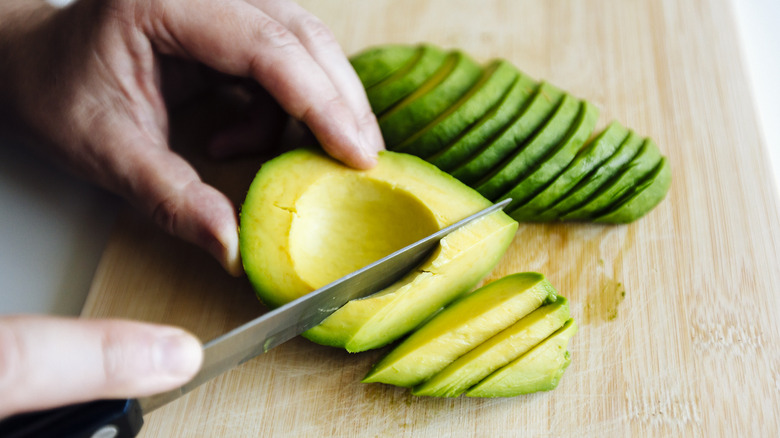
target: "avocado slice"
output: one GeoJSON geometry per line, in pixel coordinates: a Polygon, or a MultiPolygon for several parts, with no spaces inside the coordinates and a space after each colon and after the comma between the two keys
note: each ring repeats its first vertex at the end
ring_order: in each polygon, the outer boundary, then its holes
{"type": "Polygon", "coordinates": [[[488,199],[495,200],[527,174],[552,149],[559,144],[569,131],[571,126],[575,121],[580,105],[580,101],[572,96],[565,94],[560,104],[553,114],[531,138],[499,166],[488,174],[483,176],[482,180],[475,185],[475,189],[488,199]]]}
{"type": "Polygon", "coordinates": [[[543,275],[536,273],[520,273],[505,277],[487,285],[450,305],[413,333],[372,368],[362,382],[378,382],[407,387],[415,386],[435,375],[456,359],[502,330],[511,325],[545,303],[556,299],[556,291],[543,275]]]}
{"type": "Polygon", "coordinates": [[[493,106],[485,115],[454,142],[441,151],[426,159],[441,169],[451,173],[461,166],[495,137],[506,129],[526,108],[528,104],[532,101],[531,97],[537,95],[538,83],[524,73],[519,73],[518,77],[498,103],[493,106]]]}
{"type": "Polygon", "coordinates": [[[510,216],[521,221],[535,221],[539,219],[538,215],[564,196],[588,174],[614,154],[617,149],[628,135],[628,129],[614,120],[580,151],[562,174],[556,177],[552,183],[526,203],[510,211],[510,216]]]}
{"type": "Polygon", "coordinates": [[[365,50],[351,57],[350,62],[355,70],[364,88],[369,88],[385,79],[414,60],[420,49],[410,45],[384,45],[365,50]]]}
{"type": "Polygon", "coordinates": [[[588,202],[574,210],[562,216],[562,220],[589,220],[600,215],[621,200],[623,196],[647,176],[660,162],[662,158],[660,152],[655,144],[651,139],[647,138],[637,155],[611,180],[595,194],[588,202]]]}
{"type": "Polygon", "coordinates": [[[622,201],[608,211],[595,218],[594,222],[613,223],[628,223],[640,217],[653,208],[664,199],[671,185],[671,170],[667,159],[663,158],[651,175],[640,184],[632,188],[627,197],[622,201]]]}
{"type": "Polygon", "coordinates": [[[506,61],[498,60],[491,63],[485,68],[481,77],[462,97],[426,126],[415,133],[393,149],[394,151],[408,153],[424,158],[428,158],[442,150],[470,127],[477,122],[494,106],[500,101],[516,80],[519,74],[516,68],[506,61]]]}
{"type": "Polygon", "coordinates": [[[542,306],[513,325],[494,336],[459,358],[431,378],[414,388],[413,394],[420,396],[457,397],[493,372],[525,353],[560,328],[570,317],[568,301],[559,295],[554,303],[542,306]]]}
{"type": "Polygon", "coordinates": [[[418,88],[379,117],[378,121],[388,149],[397,151],[396,146],[415,133],[422,129],[438,116],[456,103],[460,97],[470,89],[482,74],[482,67],[470,57],[462,52],[457,51],[450,54],[445,62],[439,70],[418,88]]]}
{"type": "MultiPolygon", "coordinates": [[[[370,170],[358,170],[347,167],[318,150],[298,149],[281,155],[264,164],[251,184],[241,209],[239,242],[242,259],[247,277],[261,300],[270,307],[278,307],[335,280],[408,244],[490,205],[489,201],[449,175],[417,157],[385,151],[379,154],[378,164],[370,170]]],[[[439,248],[413,272],[398,282],[370,297],[350,302],[304,335],[315,342],[359,351],[384,345],[402,336],[476,284],[496,266],[514,237],[518,224],[502,212],[495,212],[444,237],[439,248]]]]}
{"type": "MultiPolygon", "coordinates": [[[[520,113],[508,127],[467,161],[451,172],[453,176],[472,186],[480,186],[488,174],[508,156],[518,149],[535,131],[556,113],[558,108],[563,104],[564,94],[561,90],[543,81],[532,101],[520,113]]],[[[576,105],[566,104],[566,116],[576,117],[576,105]]],[[[553,124],[558,128],[558,122],[553,124]]],[[[544,146],[550,146],[546,142],[544,146]]],[[[500,192],[494,194],[498,196],[500,192]]]]}
{"type": "Polygon", "coordinates": [[[395,104],[414,91],[441,67],[449,55],[445,51],[435,46],[425,44],[421,46],[416,57],[403,68],[398,70],[388,77],[374,85],[366,89],[368,99],[375,114],[379,116],[395,104]]]}
{"type": "Polygon", "coordinates": [[[574,158],[577,152],[591,135],[598,119],[599,110],[587,101],[581,101],[579,114],[576,121],[572,124],[566,137],[538,164],[528,171],[527,175],[515,186],[505,194],[499,199],[513,198],[506,210],[511,211],[524,203],[535,195],[559,175],[574,158]]]}
{"type": "Polygon", "coordinates": [[[580,182],[565,196],[548,209],[538,215],[539,220],[548,220],[557,219],[587,202],[592,196],[614,176],[618,173],[623,166],[635,157],[643,143],[643,138],[629,130],[629,134],[614,154],[605,162],[594,170],[580,182]]]}
{"type": "Polygon", "coordinates": [[[565,370],[571,362],[570,353],[566,350],[570,339],[577,331],[577,326],[573,319],[570,319],[556,332],[526,353],[492,374],[466,392],[466,396],[473,397],[511,397],[541,391],[549,391],[557,387],[565,370]]]}

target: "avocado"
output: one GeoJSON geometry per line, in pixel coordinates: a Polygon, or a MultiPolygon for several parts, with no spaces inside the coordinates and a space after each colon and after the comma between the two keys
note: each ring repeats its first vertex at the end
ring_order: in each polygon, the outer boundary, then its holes
{"type": "Polygon", "coordinates": [[[486,175],[482,180],[475,184],[475,189],[489,199],[494,200],[516,183],[553,148],[563,139],[576,119],[580,104],[579,100],[565,93],[559,106],[539,130],[523,145],[496,168],[486,175]]]}
{"type": "Polygon", "coordinates": [[[557,387],[564,372],[571,362],[570,353],[566,350],[570,339],[577,332],[577,325],[571,318],[556,332],[526,353],[493,373],[464,394],[470,397],[512,397],[533,392],[553,390],[557,387]]]}
{"type": "Polygon", "coordinates": [[[616,203],[628,192],[648,175],[660,162],[662,158],[660,152],[651,139],[645,139],[644,143],[639,152],[623,169],[604,186],[586,203],[575,210],[565,214],[561,219],[568,220],[589,220],[603,213],[616,203]]]}
{"type": "Polygon", "coordinates": [[[592,220],[596,222],[619,223],[626,223],[632,221],[641,216],[661,202],[666,195],[671,185],[671,171],[667,158],[663,158],[651,175],[637,186],[632,187],[628,195],[609,210],[592,220]]]}
{"type": "Polygon", "coordinates": [[[494,138],[509,127],[519,114],[523,113],[532,100],[531,98],[537,95],[539,84],[525,74],[520,73],[500,102],[495,105],[471,127],[453,143],[440,152],[430,157],[426,158],[435,165],[448,172],[452,173],[462,166],[494,138]]]}
{"type": "MultiPolygon", "coordinates": [[[[526,148],[525,141],[531,137],[537,129],[553,116],[562,105],[564,100],[564,93],[559,89],[543,81],[532,101],[520,113],[508,127],[467,161],[451,172],[453,176],[470,185],[474,186],[478,190],[483,181],[493,174],[495,170],[503,160],[517,150],[522,150],[526,148]]],[[[559,133],[557,129],[561,118],[565,116],[576,117],[576,104],[572,107],[569,101],[563,115],[553,123],[555,134],[559,133]]],[[[541,140],[548,139],[545,135],[541,140]]],[[[501,194],[496,192],[495,196],[501,194]]]]}
{"type": "MultiPolygon", "coordinates": [[[[421,159],[405,154],[381,152],[376,167],[363,171],[348,168],[318,150],[298,149],[274,158],[263,165],[250,186],[240,214],[240,250],[246,274],[261,301],[271,307],[277,307],[329,283],[414,241],[489,206],[490,202],[465,185],[421,159]]],[[[500,210],[457,230],[444,238],[436,251],[413,272],[389,287],[367,298],[350,302],[304,335],[315,342],[360,351],[385,345],[409,332],[441,308],[475,286],[498,262],[514,237],[518,224],[500,210]]]]}
{"type": "Polygon", "coordinates": [[[404,140],[422,129],[438,116],[456,103],[462,95],[466,93],[480,77],[482,72],[481,66],[464,53],[456,51],[451,53],[441,68],[422,85],[379,117],[378,121],[388,149],[392,150],[404,140]]]}
{"type": "MultiPolygon", "coordinates": [[[[592,132],[591,124],[599,115],[586,112],[582,119],[574,103],[596,111],[593,106],[544,81],[537,82],[503,59],[491,60],[484,69],[474,65],[471,72],[481,71],[481,77],[466,75],[471,81],[457,79],[451,61],[445,62],[446,53],[432,45],[425,44],[414,48],[392,45],[370,49],[356,56],[353,64],[366,85],[368,98],[379,118],[388,149],[421,157],[475,189],[492,202],[511,197],[513,201],[509,211],[518,220],[532,221],[575,220],[629,222],[642,216],[664,199],[671,178],[657,180],[649,191],[627,203],[623,200],[630,193],[637,194],[643,177],[626,178],[607,205],[599,205],[596,211],[572,213],[590,201],[622,164],[623,153],[614,153],[621,133],[629,131],[617,122],[612,122],[599,142],[586,139],[582,149],[582,137],[592,132]],[[606,214],[615,210],[618,203],[624,206],[619,214],[606,214]],[[445,84],[450,82],[459,84],[455,88],[445,84]]],[[[635,133],[628,146],[635,147],[635,133]]]]}
{"type": "Polygon", "coordinates": [[[378,382],[407,387],[415,386],[430,378],[459,357],[541,306],[556,299],[556,291],[543,275],[536,273],[521,273],[508,276],[489,284],[451,304],[414,332],[373,367],[362,382],[378,382]]]}
{"type": "Polygon", "coordinates": [[[493,107],[500,101],[518,77],[518,72],[514,66],[503,60],[493,62],[484,69],[481,78],[461,98],[428,124],[398,145],[391,148],[395,151],[414,154],[422,158],[427,158],[441,151],[453,142],[472,125],[476,123],[493,107]]]}
{"type": "Polygon", "coordinates": [[[394,105],[419,87],[442,66],[447,58],[448,53],[438,47],[427,45],[422,45],[418,54],[414,60],[385,79],[366,89],[367,96],[374,112],[378,117],[394,105]]]}
{"type": "Polygon", "coordinates": [[[542,306],[509,327],[460,357],[430,379],[414,388],[413,394],[421,396],[457,397],[490,374],[526,352],[545,339],[561,327],[570,317],[568,301],[559,295],[555,302],[542,306]]]}
{"type": "Polygon", "coordinates": [[[577,208],[585,203],[617,174],[624,165],[634,158],[643,143],[644,139],[631,130],[628,135],[614,154],[605,162],[590,173],[581,181],[564,197],[539,215],[542,220],[549,219],[559,219],[567,213],[577,208]]]}
{"type": "Polygon", "coordinates": [[[553,182],[527,202],[512,210],[507,209],[512,217],[521,221],[539,221],[539,214],[564,196],[588,174],[614,154],[616,150],[628,135],[628,130],[617,121],[613,121],[580,151],[562,174],[556,177],[553,182]]]}
{"type": "Polygon", "coordinates": [[[421,48],[408,45],[385,45],[387,46],[376,47],[368,49],[351,57],[350,61],[360,80],[364,88],[369,88],[385,79],[415,60],[415,56],[421,53],[421,48]]]}
{"type": "Polygon", "coordinates": [[[538,193],[560,174],[565,167],[573,160],[577,152],[591,135],[596,124],[599,110],[587,101],[582,101],[576,121],[572,124],[566,137],[545,156],[542,162],[533,167],[518,183],[505,194],[500,196],[499,200],[511,198],[510,204],[506,207],[507,211],[512,211],[524,203],[538,193]]]}

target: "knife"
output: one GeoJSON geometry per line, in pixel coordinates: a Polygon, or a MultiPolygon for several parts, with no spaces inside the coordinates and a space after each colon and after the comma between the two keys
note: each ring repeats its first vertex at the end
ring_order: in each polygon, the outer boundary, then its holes
{"type": "Polygon", "coordinates": [[[382,290],[402,277],[423,261],[445,236],[464,225],[505,207],[512,199],[506,199],[428,236],[306,295],[277,308],[203,345],[204,360],[201,369],[190,382],[176,389],[144,398],[120,400],[99,400],[42,411],[16,415],[0,422],[0,437],[8,438],[37,437],[88,438],[123,438],[136,436],[143,424],[143,416],[189,392],[200,385],[245,362],[287,341],[317,325],[349,301],[367,296],[382,290]]]}

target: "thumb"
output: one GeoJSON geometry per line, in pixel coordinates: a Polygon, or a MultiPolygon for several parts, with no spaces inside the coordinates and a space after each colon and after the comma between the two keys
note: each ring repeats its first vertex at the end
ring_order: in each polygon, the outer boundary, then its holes
{"type": "Polygon", "coordinates": [[[0,394],[0,417],[26,411],[50,408],[67,404],[105,398],[120,398],[150,395],[178,387],[193,377],[200,367],[202,360],[201,344],[195,337],[178,328],[121,320],[83,320],[61,317],[15,316],[0,318],[0,394]]]}

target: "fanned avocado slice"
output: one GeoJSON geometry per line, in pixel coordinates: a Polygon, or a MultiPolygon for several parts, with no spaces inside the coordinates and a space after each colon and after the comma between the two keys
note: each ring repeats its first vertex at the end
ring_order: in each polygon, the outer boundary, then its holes
{"type": "Polygon", "coordinates": [[[653,208],[665,198],[671,184],[671,171],[667,158],[662,158],[661,162],[647,179],[637,186],[633,188],[628,196],[616,206],[594,219],[595,222],[614,223],[628,223],[640,217],[653,208]]]}
{"type": "Polygon", "coordinates": [[[539,214],[564,196],[588,174],[612,156],[628,135],[628,129],[614,120],[606,129],[602,130],[600,134],[583,148],[562,174],[555,178],[553,182],[527,202],[513,210],[508,210],[514,219],[524,221],[537,221],[539,214]]]}
{"type": "Polygon", "coordinates": [[[557,297],[555,289],[540,273],[520,273],[505,277],[487,285],[450,305],[413,333],[372,368],[362,382],[378,382],[407,387],[414,386],[426,380],[446,367],[450,363],[470,350],[519,320],[546,302],[554,301],[557,297]]]}
{"type": "Polygon", "coordinates": [[[643,143],[643,138],[630,130],[629,134],[612,157],[593,171],[576,186],[565,196],[548,209],[538,215],[539,220],[554,220],[586,203],[600,188],[609,182],[611,178],[617,174],[623,166],[635,157],[643,143]]]}
{"type": "Polygon", "coordinates": [[[364,87],[368,88],[382,81],[414,60],[416,55],[420,49],[414,46],[406,45],[385,45],[368,49],[350,58],[350,61],[364,87]]]}
{"type": "Polygon", "coordinates": [[[461,52],[457,51],[451,53],[437,72],[418,88],[383,114],[378,120],[388,149],[397,150],[395,146],[423,128],[453,105],[471,88],[481,75],[483,69],[472,58],[461,52]]]}
{"type": "Polygon", "coordinates": [[[441,371],[428,380],[413,389],[413,394],[420,396],[457,397],[492,373],[528,351],[563,326],[570,317],[568,301],[560,295],[555,302],[541,307],[454,361],[441,371]]]}
{"type": "Polygon", "coordinates": [[[544,159],[541,163],[537,165],[513,188],[499,199],[513,198],[511,202],[507,207],[507,211],[511,211],[531,198],[556,178],[573,159],[576,153],[590,136],[597,122],[599,110],[587,101],[582,101],[577,119],[571,127],[567,135],[544,159]]]}
{"type": "Polygon", "coordinates": [[[463,96],[427,125],[395,147],[395,151],[413,154],[425,158],[437,153],[450,144],[470,127],[476,123],[501,100],[516,80],[519,74],[516,68],[506,61],[498,60],[491,63],[484,69],[481,77],[463,96]]]}
{"type": "Polygon", "coordinates": [[[575,120],[578,112],[580,101],[570,95],[565,94],[561,103],[552,115],[536,133],[516,152],[504,161],[493,171],[476,185],[475,189],[488,199],[495,200],[529,172],[552,149],[561,142],[575,120]]]}
{"type": "Polygon", "coordinates": [[[481,119],[453,143],[440,152],[426,159],[443,170],[451,173],[461,166],[495,137],[505,130],[526,108],[528,104],[532,101],[531,97],[536,95],[539,84],[529,77],[520,73],[500,102],[492,107],[481,119]]]}
{"type": "Polygon", "coordinates": [[[379,116],[402,99],[413,92],[441,67],[447,57],[447,53],[440,48],[430,45],[422,45],[413,61],[380,82],[366,89],[367,96],[375,114],[379,116]]]}
{"type": "Polygon", "coordinates": [[[511,397],[541,391],[549,391],[557,387],[564,372],[571,362],[570,354],[567,350],[568,342],[577,331],[577,325],[571,318],[564,326],[531,350],[489,376],[465,393],[470,397],[511,397]]]}
{"type": "Polygon", "coordinates": [[[568,220],[589,220],[608,210],[623,198],[622,197],[647,176],[661,161],[661,154],[654,142],[650,139],[645,139],[644,143],[638,154],[604,187],[597,192],[588,202],[575,210],[565,214],[561,219],[568,220]]]}
{"type": "MultiPolygon", "coordinates": [[[[465,183],[473,186],[522,144],[547,120],[551,117],[562,102],[564,94],[561,90],[544,81],[537,90],[536,94],[531,101],[503,131],[484,146],[478,152],[457,168],[450,173],[465,183]]],[[[575,107],[573,116],[577,114],[575,107]]]]}

